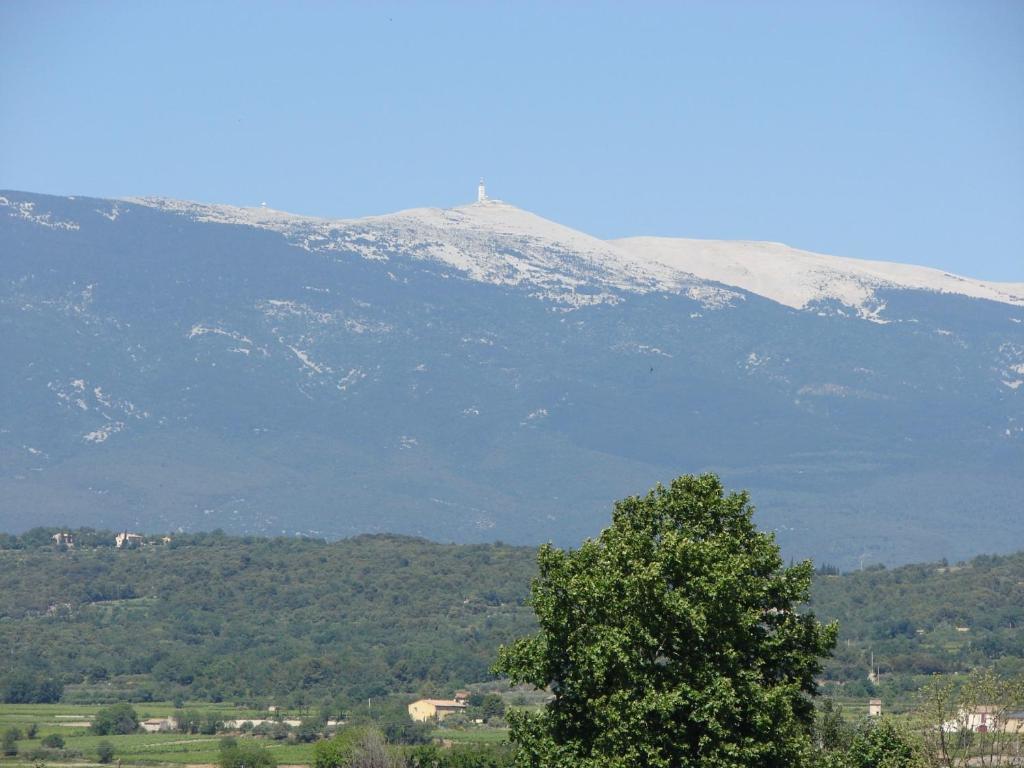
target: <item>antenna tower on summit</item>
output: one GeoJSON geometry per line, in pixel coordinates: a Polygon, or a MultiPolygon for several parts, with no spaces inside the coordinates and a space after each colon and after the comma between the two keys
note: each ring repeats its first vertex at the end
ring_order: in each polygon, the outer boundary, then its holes
{"type": "Polygon", "coordinates": [[[480,203],[487,201],[487,195],[486,193],[484,180],[485,179],[481,178],[478,185],[477,202],[480,203]]]}

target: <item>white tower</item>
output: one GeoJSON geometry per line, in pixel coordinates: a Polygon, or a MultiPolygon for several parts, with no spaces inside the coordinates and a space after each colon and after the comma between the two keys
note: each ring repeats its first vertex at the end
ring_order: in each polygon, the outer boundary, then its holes
{"type": "Polygon", "coordinates": [[[486,195],[484,179],[482,177],[478,185],[477,202],[480,203],[487,201],[487,195],[486,195]]]}

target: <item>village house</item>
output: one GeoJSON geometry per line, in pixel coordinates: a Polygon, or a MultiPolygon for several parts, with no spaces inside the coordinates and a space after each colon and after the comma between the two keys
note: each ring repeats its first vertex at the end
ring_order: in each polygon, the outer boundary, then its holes
{"type": "Polygon", "coordinates": [[[143,544],[144,538],[142,535],[126,531],[118,533],[115,537],[115,544],[118,549],[137,547],[143,544]]]}
{"type": "Polygon", "coordinates": [[[60,532],[52,535],[51,537],[57,546],[64,546],[68,548],[74,548],[74,538],[72,534],[67,532],[60,532]]]}
{"type": "Polygon", "coordinates": [[[870,699],[868,705],[868,717],[876,717],[882,715],[882,703],[881,699],[874,698],[876,699],[870,699]]]}
{"type": "Polygon", "coordinates": [[[453,699],[449,700],[437,699],[420,699],[408,705],[408,711],[412,720],[416,722],[425,722],[431,720],[439,721],[452,714],[463,712],[467,706],[465,702],[453,699]]]}
{"type": "Polygon", "coordinates": [[[942,724],[942,729],[948,733],[968,730],[979,733],[994,731],[1017,734],[1024,733],[1024,711],[1016,710],[1009,710],[1004,707],[989,705],[979,705],[969,709],[962,709],[955,718],[942,724]]]}
{"type": "Polygon", "coordinates": [[[139,723],[139,727],[147,733],[162,732],[168,732],[177,730],[178,726],[178,722],[176,718],[170,717],[165,718],[152,718],[143,720],[139,723]]]}

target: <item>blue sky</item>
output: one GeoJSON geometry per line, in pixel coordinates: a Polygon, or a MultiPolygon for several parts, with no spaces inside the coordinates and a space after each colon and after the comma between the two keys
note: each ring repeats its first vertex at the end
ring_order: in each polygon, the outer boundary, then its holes
{"type": "Polygon", "coordinates": [[[1024,1],[908,2],[469,3],[245,3],[29,2],[0,2],[0,188],[99,196],[156,195],[271,207],[316,215],[352,217],[428,205],[448,206],[470,201],[483,174],[493,195],[598,236],[659,235],[779,241],[821,252],[924,264],[987,279],[1024,281],[1024,1]]]}

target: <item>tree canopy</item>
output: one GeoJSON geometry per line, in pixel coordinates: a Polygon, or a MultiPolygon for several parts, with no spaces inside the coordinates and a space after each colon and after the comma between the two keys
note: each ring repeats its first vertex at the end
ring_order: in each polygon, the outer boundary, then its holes
{"type": "MultiPolygon", "coordinates": [[[[357,702],[390,694],[448,697],[456,689],[487,678],[497,647],[537,628],[528,605],[530,578],[536,575],[536,548],[495,545],[446,545],[398,536],[369,536],[329,543],[315,540],[242,538],[213,533],[175,535],[172,543],[124,551],[112,547],[113,534],[74,530],[75,550],[54,547],[51,529],[36,529],[16,537],[0,535],[0,646],[7,654],[0,668],[0,703],[151,701],[155,699],[234,701],[263,706],[272,703],[329,708],[333,718],[357,702]]],[[[887,710],[909,706],[915,692],[939,673],[961,673],[992,665],[1003,677],[1024,675],[1024,552],[1005,556],[981,556],[965,563],[935,563],[837,574],[835,568],[818,568],[809,605],[820,619],[840,621],[839,644],[821,675],[824,693],[849,698],[883,698],[887,710]],[[882,678],[868,680],[872,659],[882,678]]]]}
{"type": "Polygon", "coordinates": [[[807,600],[813,569],[809,561],[785,568],[773,536],[756,531],[746,493],[726,494],[716,475],[684,476],[645,495],[616,502],[611,526],[576,550],[564,551],[547,544],[538,554],[539,574],[533,583],[531,601],[540,631],[501,649],[495,670],[517,682],[550,689],[555,697],[540,714],[510,713],[512,732],[524,765],[567,768],[671,768],[734,766],[791,767],[803,764],[809,754],[816,672],[836,641],[836,625],[822,626],[811,613],[800,614],[795,608],[807,600]]]}
{"type": "Polygon", "coordinates": [[[138,729],[139,719],[133,707],[126,703],[120,703],[100,709],[93,720],[91,727],[92,732],[98,735],[120,735],[132,733],[138,729]]]}

